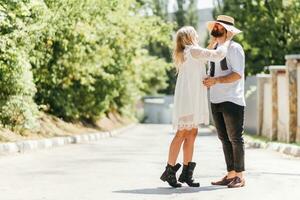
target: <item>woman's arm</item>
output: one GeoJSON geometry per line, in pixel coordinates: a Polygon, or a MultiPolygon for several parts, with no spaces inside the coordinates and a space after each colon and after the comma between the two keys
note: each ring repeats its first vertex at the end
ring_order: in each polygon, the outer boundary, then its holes
{"type": "Polygon", "coordinates": [[[191,55],[196,59],[202,59],[202,60],[218,62],[220,61],[226,56],[228,47],[233,36],[233,33],[232,33],[228,31],[226,36],[226,40],[218,49],[214,50],[212,50],[217,44],[217,40],[215,37],[211,37],[210,40],[209,44],[207,48],[207,49],[199,47],[198,47],[191,49],[191,55]]]}
{"type": "Polygon", "coordinates": [[[192,57],[196,59],[206,60],[211,61],[218,62],[220,61],[226,56],[228,47],[230,42],[229,40],[227,41],[215,50],[212,50],[200,47],[194,47],[190,50],[191,52],[192,57]]]}

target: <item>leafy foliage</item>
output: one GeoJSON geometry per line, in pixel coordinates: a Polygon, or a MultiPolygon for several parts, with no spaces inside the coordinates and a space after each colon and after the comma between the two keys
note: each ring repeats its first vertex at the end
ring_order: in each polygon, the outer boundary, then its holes
{"type": "Polygon", "coordinates": [[[236,20],[236,26],[240,28],[243,32],[237,39],[242,45],[245,51],[247,64],[246,71],[248,75],[255,74],[264,70],[264,66],[269,65],[285,64],[285,60],[284,58],[286,54],[294,54],[300,52],[300,25],[299,27],[300,19],[300,4],[299,0],[250,0],[223,0],[223,2],[219,4],[215,11],[215,15],[222,14],[227,14],[233,16],[236,20]]]}
{"type": "MultiPolygon", "coordinates": [[[[143,14],[139,3],[134,0],[87,0],[83,1],[75,0],[61,1],[53,0],[35,0],[11,1],[7,0],[0,3],[1,28],[0,84],[5,86],[0,89],[1,97],[0,108],[10,108],[8,99],[12,96],[17,95],[19,100],[26,97],[29,104],[35,108],[30,112],[25,112],[32,117],[37,104],[41,107],[46,107],[46,111],[67,120],[84,120],[95,121],[102,115],[113,110],[126,114],[132,114],[136,100],[143,95],[156,93],[160,89],[166,87],[166,71],[169,67],[168,63],[156,56],[151,56],[146,48],[151,41],[167,45],[171,42],[169,35],[173,27],[156,16],[147,16],[143,14]],[[15,22],[6,13],[11,12],[15,22]]],[[[2,124],[13,124],[9,121],[14,118],[13,113],[1,114],[2,124]]],[[[26,102],[22,104],[14,103],[17,113],[23,112],[26,102]]]]}
{"type": "MultiPolygon", "coordinates": [[[[169,37],[171,40],[177,30],[182,26],[189,25],[194,27],[197,29],[198,24],[198,20],[197,1],[195,0],[176,0],[177,7],[173,13],[169,13],[168,6],[171,2],[170,0],[139,0],[143,6],[145,11],[151,11],[149,15],[155,15],[161,17],[166,22],[173,23],[173,31],[169,33],[169,37]]],[[[172,66],[172,56],[170,51],[173,47],[171,43],[161,43],[156,41],[152,41],[149,45],[148,48],[151,55],[160,56],[162,57],[172,66]]],[[[167,82],[167,87],[159,91],[160,93],[169,94],[173,94],[175,89],[176,79],[176,68],[171,66],[167,72],[168,79],[167,82]]]]}
{"type": "Polygon", "coordinates": [[[33,100],[36,90],[33,80],[31,69],[31,66],[28,60],[28,50],[31,45],[30,37],[29,36],[33,29],[32,25],[38,20],[34,15],[34,9],[37,5],[24,0],[25,1],[1,1],[0,6],[0,53],[0,122],[5,126],[20,131],[25,128],[30,129],[36,128],[39,125],[36,123],[37,107],[33,100]]]}

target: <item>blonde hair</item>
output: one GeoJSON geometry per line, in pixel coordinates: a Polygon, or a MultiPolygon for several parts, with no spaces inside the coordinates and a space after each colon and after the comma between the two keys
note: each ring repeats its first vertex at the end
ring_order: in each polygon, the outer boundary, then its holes
{"type": "Polygon", "coordinates": [[[195,29],[191,26],[184,26],[177,31],[176,36],[175,43],[175,47],[173,51],[173,61],[174,61],[177,72],[177,74],[179,70],[179,66],[184,62],[184,50],[187,44],[188,45],[196,45],[198,42],[198,35],[195,29]]]}

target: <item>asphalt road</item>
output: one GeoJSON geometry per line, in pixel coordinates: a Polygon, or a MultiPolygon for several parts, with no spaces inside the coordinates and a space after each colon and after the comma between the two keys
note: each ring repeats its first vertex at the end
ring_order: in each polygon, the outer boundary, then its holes
{"type": "MultiPolygon", "coordinates": [[[[170,125],[139,125],[115,137],[101,140],[93,143],[72,145],[22,154],[0,156],[0,200],[127,200],[155,199],[160,200],[168,199],[177,200],[233,200],[237,199],[248,200],[285,200],[300,199],[300,160],[274,152],[261,149],[246,149],[246,187],[235,189],[211,186],[210,182],[221,177],[225,174],[225,164],[220,142],[215,135],[207,128],[200,129],[195,148],[194,160],[197,164],[195,171],[195,179],[201,183],[201,188],[190,188],[186,186],[178,189],[171,188],[165,183],[161,182],[159,178],[165,166],[169,144],[173,136],[170,125]]],[[[183,159],[180,154],[179,162],[183,159]]]]}

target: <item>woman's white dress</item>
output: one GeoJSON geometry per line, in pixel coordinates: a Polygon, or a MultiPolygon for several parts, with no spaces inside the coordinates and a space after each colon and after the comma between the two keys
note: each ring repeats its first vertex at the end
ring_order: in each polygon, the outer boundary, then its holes
{"type": "Polygon", "coordinates": [[[211,61],[218,62],[222,60],[226,55],[227,51],[227,47],[221,46],[216,50],[210,50],[194,45],[190,45],[185,47],[184,54],[184,61],[179,68],[176,84],[174,97],[173,116],[173,128],[176,130],[182,130],[184,129],[189,130],[193,128],[197,128],[201,124],[209,124],[209,115],[207,93],[207,89],[202,82],[205,77],[207,77],[206,72],[206,68],[205,66],[208,60],[211,61]]]}

